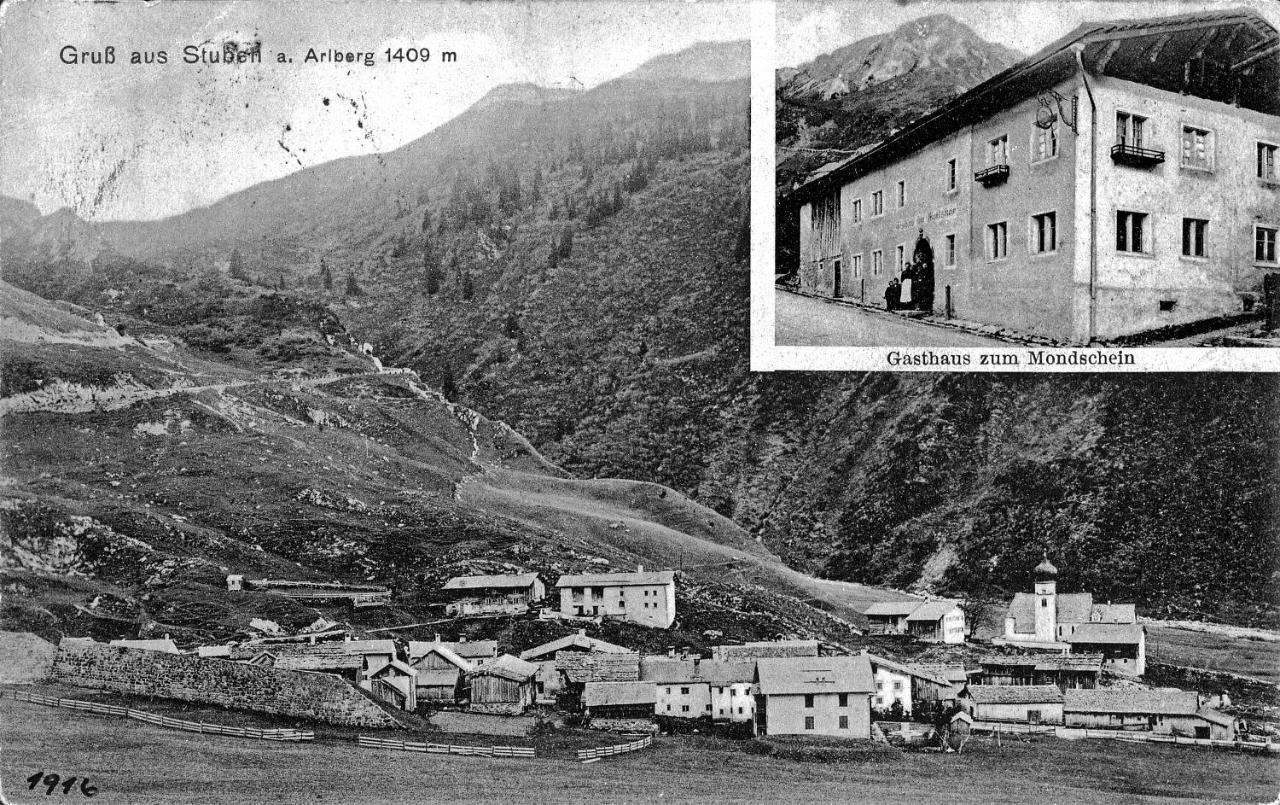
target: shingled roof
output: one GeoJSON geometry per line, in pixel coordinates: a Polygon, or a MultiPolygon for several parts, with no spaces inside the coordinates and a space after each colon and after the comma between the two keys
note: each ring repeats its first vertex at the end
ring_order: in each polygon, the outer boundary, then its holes
{"type": "Polygon", "coordinates": [[[487,659],[497,655],[497,640],[477,640],[452,642],[442,641],[409,641],[409,655],[411,660],[415,660],[426,653],[433,646],[444,646],[460,657],[473,661],[477,659],[487,659]]]}
{"type": "Polygon", "coordinates": [[[274,667],[286,670],[340,671],[359,669],[363,666],[363,658],[361,653],[348,651],[344,642],[326,642],[314,644],[249,644],[233,647],[230,653],[230,660],[249,661],[268,650],[274,657],[274,667]]]}
{"type": "Polygon", "coordinates": [[[1036,670],[1047,671],[1070,670],[1091,670],[1100,671],[1104,656],[1100,654],[1067,654],[1065,655],[990,655],[982,657],[978,662],[985,667],[1031,667],[1036,670]]]}
{"type": "Polygon", "coordinates": [[[1097,644],[1138,644],[1142,639],[1144,628],[1136,623],[1124,624],[1085,623],[1079,625],[1068,635],[1064,638],[1067,643],[1092,645],[1097,644]]]}
{"type": "Polygon", "coordinates": [[[828,693],[869,693],[876,690],[869,660],[865,655],[852,656],[787,658],[764,658],[757,661],[757,673],[761,695],[786,695],[828,693]]]}
{"type": "Polygon", "coordinates": [[[961,697],[967,697],[979,704],[1015,704],[1060,703],[1064,701],[1062,691],[1055,685],[967,685],[961,693],[961,697]]]}
{"type": "Polygon", "coordinates": [[[520,657],[526,660],[532,660],[552,655],[563,650],[579,650],[610,653],[630,653],[630,649],[601,640],[586,635],[583,629],[578,632],[559,638],[521,652],[520,657]]]}
{"type": "Polygon", "coordinates": [[[1067,690],[1064,695],[1064,712],[1182,716],[1200,716],[1211,722],[1229,726],[1234,723],[1234,718],[1209,708],[1200,708],[1197,692],[1174,689],[1102,688],[1096,689],[1067,690]]]}
{"type": "Polygon", "coordinates": [[[655,705],[657,700],[655,685],[651,682],[630,681],[632,682],[590,682],[586,684],[582,697],[583,706],[589,708],[607,706],[640,705],[655,705]]]}
{"type": "Polygon", "coordinates": [[[571,682],[579,683],[609,681],[636,681],[640,679],[640,658],[638,653],[572,652],[566,652],[556,656],[555,667],[571,682]]]}
{"type": "Polygon", "coordinates": [[[872,604],[865,610],[864,615],[871,617],[884,617],[907,616],[919,608],[922,602],[918,600],[911,600],[907,601],[899,601],[877,602],[872,604]]]}
{"type": "Polygon", "coordinates": [[[594,573],[567,575],[563,575],[558,579],[556,587],[594,587],[653,585],[662,585],[674,583],[674,571],[662,571],[631,572],[619,573],[594,573]]]}
{"type": "Polygon", "coordinates": [[[533,677],[538,672],[538,666],[508,654],[504,654],[488,661],[468,672],[468,676],[476,676],[489,674],[518,682],[523,682],[533,677]]]}
{"type": "Polygon", "coordinates": [[[954,600],[938,599],[925,602],[908,615],[907,621],[925,621],[930,622],[939,620],[957,608],[958,604],[954,600]]]}
{"type": "Polygon", "coordinates": [[[530,587],[537,581],[538,577],[537,573],[526,573],[522,574],[507,574],[463,576],[451,578],[442,589],[449,590],[506,589],[524,589],[530,587]]]}
{"type": "Polygon", "coordinates": [[[766,657],[817,657],[819,652],[819,641],[815,639],[803,639],[799,640],[790,640],[751,642],[738,645],[720,645],[712,647],[713,660],[721,661],[748,661],[766,657]]]}

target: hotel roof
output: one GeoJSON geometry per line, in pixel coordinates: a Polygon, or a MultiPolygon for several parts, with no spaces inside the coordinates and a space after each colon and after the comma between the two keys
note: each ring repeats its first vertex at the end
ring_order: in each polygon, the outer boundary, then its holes
{"type": "Polygon", "coordinates": [[[899,159],[935,141],[1066,80],[1078,71],[1077,55],[1089,73],[1138,82],[1168,91],[1215,98],[1229,91],[1232,96],[1216,98],[1267,114],[1280,115],[1280,33],[1256,11],[1248,8],[1234,8],[1142,19],[1085,23],[1049,45],[903,128],[871,149],[832,168],[824,167],[789,195],[795,205],[899,159]],[[1211,84],[1187,86],[1182,65],[1195,58],[1225,65],[1230,80],[1227,87],[1211,84]]]}

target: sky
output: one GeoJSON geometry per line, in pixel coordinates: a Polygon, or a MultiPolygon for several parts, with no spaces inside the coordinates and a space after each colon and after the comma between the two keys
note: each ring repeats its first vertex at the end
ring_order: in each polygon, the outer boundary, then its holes
{"type": "Polygon", "coordinates": [[[681,50],[698,42],[749,39],[750,14],[745,0],[671,2],[578,0],[466,3],[449,0],[346,2],[274,0],[90,3],[59,0],[17,0],[0,5],[0,193],[35,203],[44,214],[68,206],[88,220],[153,219],[205,205],[237,190],[336,158],[392,150],[452,119],[497,85],[523,82],[587,89],[628,72],[655,56],[681,50]],[[261,42],[262,64],[184,64],[181,52],[187,44],[215,48],[225,41],[261,42]],[[375,65],[305,63],[307,49],[375,53],[375,65]],[[65,64],[62,49],[93,51],[115,46],[115,64],[65,64]],[[428,47],[433,57],[425,62],[387,62],[386,49],[428,47]],[[131,52],[166,51],[167,64],[128,64],[131,52]],[[456,51],[457,62],[442,63],[440,52],[456,51]],[[276,64],[277,52],[293,58],[293,63],[276,64]]]}
{"type": "Polygon", "coordinates": [[[1061,0],[1056,1],[990,2],[983,0],[818,0],[779,0],[777,7],[777,41],[776,60],[779,66],[797,66],[867,36],[888,32],[909,21],[935,13],[946,13],[968,26],[985,39],[1029,55],[1062,36],[1081,23],[1113,19],[1163,16],[1218,7],[1254,7],[1275,26],[1280,27],[1280,4],[1273,0],[1213,0],[1209,2],[1175,2],[1168,0],[1148,0],[1144,2],[1061,0]]]}

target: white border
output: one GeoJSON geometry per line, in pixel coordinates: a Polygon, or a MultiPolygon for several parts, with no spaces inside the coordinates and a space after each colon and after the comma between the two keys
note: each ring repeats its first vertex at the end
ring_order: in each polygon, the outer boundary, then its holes
{"type": "Polygon", "coordinates": [[[777,32],[774,0],[753,0],[751,6],[752,123],[751,140],[751,232],[750,371],[765,372],[798,370],[927,372],[931,371],[1121,373],[1144,372],[1280,372],[1280,348],[1221,347],[1205,348],[1132,347],[1072,348],[997,347],[985,348],[861,347],[796,347],[775,345],[774,237],[775,233],[776,108],[775,89],[777,32]],[[1114,360],[1119,357],[1125,360],[1107,364],[1048,365],[1032,363],[1032,353],[1052,354],[1066,360],[1114,360]],[[1017,364],[982,364],[982,355],[1017,364]],[[959,362],[967,359],[967,365],[939,365],[933,361],[959,362]]]}

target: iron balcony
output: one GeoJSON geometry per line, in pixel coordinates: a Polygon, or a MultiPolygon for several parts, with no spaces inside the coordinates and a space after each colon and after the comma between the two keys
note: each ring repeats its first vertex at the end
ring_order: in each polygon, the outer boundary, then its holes
{"type": "Polygon", "coordinates": [[[986,187],[1001,183],[1007,180],[1010,172],[1009,165],[1005,164],[998,164],[977,172],[974,175],[975,180],[986,187]]]}
{"type": "Polygon", "coordinates": [[[1165,162],[1165,151],[1144,148],[1126,143],[1117,143],[1111,149],[1110,153],[1114,163],[1135,167],[1150,167],[1165,162]]]}

